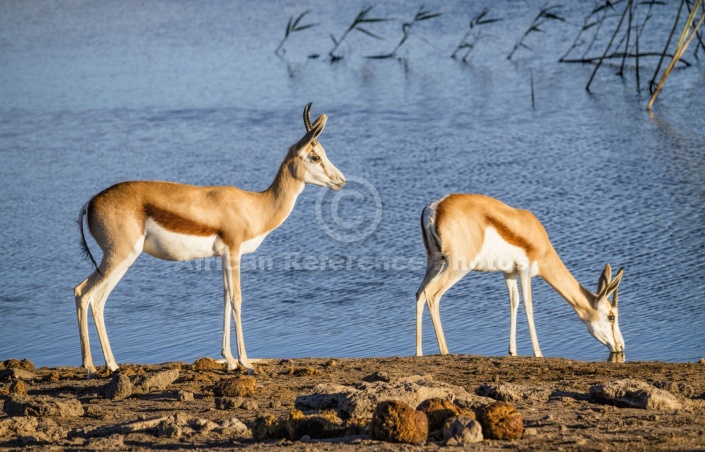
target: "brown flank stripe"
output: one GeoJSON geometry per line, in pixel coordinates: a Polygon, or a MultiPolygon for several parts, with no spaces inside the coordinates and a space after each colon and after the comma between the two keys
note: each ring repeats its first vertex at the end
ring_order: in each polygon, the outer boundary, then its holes
{"type": "Polygon", "coordinates": [[[499,221],[495,218],[488,216],[487,218],[488,222],[498,233],[504,240],[510,244],[518,247],[524,249],[528,258],[533,261],[534,248],[533,245],[522,237],[516,234],[504,224],[499,221]]]}
{"type": "Polygon", "coordinates": [[[198,223],[168,211],[163,210],[146,204],[145,209],[146,215],[151,218],[161,226],[173,232],[195,236],[211,236],[217,234],[218,230],[212,227],[198,223]]]}

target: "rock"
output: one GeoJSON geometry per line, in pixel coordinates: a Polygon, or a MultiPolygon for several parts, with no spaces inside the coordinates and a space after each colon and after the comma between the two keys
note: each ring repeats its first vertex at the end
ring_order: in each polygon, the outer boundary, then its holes
{"type": "Polygon", "coordinates": [[[10,416],[59,416],[63,417],[80,416],[84,415],[84,410],[79,400],[68,398],[57,398],[49,396],[40,395],[35,397],[23,396],[15,396],[5,401],[4,411],[10,416]]]}
{"type": "Polygon", "coordinates": [[[375,409],[380,402],[388,400],[397,400],[415,407],[425,400],[435,398],[451,400],[462,408],[471,409],[485,405],[490,400],[467,392],[464,388],[434,381],[431,376],[410,376],[387,382],[380,381],[372,382],[363,382],[356,388],[348,386],[329,384],[320,384],[314,387],[310,394],[298,396],[295,401],[295,408],[302,410],[319,410],[334,409],[344,418],[371,418],[375,409]]]}
{"type": "Polygon", "coordinates": [[[221,433],[225,434],[241,436],[246,434],[249,430],[245,424],[237,418],[233,417],[223,421],[220,426],[221,433]]]}
{"type": "Polygon", "coordinates": [[[20,380],[16,380],[10,385],[9,390],[10,394],[22,395],[26,395],[28,391],[28,386],[24,381],[20,380]]]}
{"type": "Polygon", "coordinates": [[[695,397],[695,392],[694,388],[690,385],[686,383],[678,383],[670,381],[661,381],[659,382],[654,382],[653,385],[654,387],[665,390],[675,395],[681,395],[685,397],[695,397]]]}
{"type": "Polygon", "coordinates": [[[36,423],[36,428],[32,430],[31,426],[23,431],[18,431],[14,439],[25,445],[37,443],[43,443],[50,444],[65,440],[67,437],[67,431],[58,427],[55,421],[50,418],[32,418],[36,421],[31,421],[31,425],[36,423]]]}
{"type": "Polygon", "coordinates": [[[494,385],[490,385],[484,384],[478,387],[474,392],[478,395],[488,397],[500,401],[513,403],[520,402],[530,402],[542,403],[548,401],[552,391],[546,389],[534,388],[528,388],[508,383],[501,383],[494,385]]]}
{"type": "Polygon", "coordinates": [[[217,370],[221,370],[225,368],[225,365],[218,362],[211,358],[199,358],[192,364],[192,370],[197,371],[217,370]]]}
{"type": "Polygon", "coordinates": [[[178,379],[179,375],[179,369],[169,369],[171,370],[162,371],[138,377],[133,384],[132,393],[135,394],[144,394],[155,391],[160,391],[165,389],[172,383],[178,379]]]}
{"type": "Polygon", "coordinates": [[[10,368],[17,369],[22,369],[30,371],[36,370],[35,365],[31,361],[26,358],[19,360],[13,358],[3,361],[3,368],[10,369],[10,368]]]}
{"type": "Polygon", "coordinates": [[[34,373],[30,371],[20,368],[7,368],[0,371],[0,380],[34,380],[36,377],[34,373]]]}
{"type": "Polygon", "coordinates": [[[363,378],[362,380],[366,382],[375,382],[377,381],[388,382],[390,381],[390,377],[386,373],[382,372],[374,372],[374,373],[363,378]]]}
{"type": "Polygon", "coordinates": [[[184,431],[184,426],[185,428],[187,423],[175,416],[163,420],[158,424],[157,429],[157,436],[161,438],[179,438],[183,435],[184,431]]]}
{"type": "Polygon", "coordinates": [[[445,430],[443,432],[443,445],[465,445],[483,441],[482,427],[479,422],[472,417],[459,416],[448,419],[445,430]]]}
{"type": "Polygon", "coordinates": [[[416,444],[419,445],[424,443],[427,439],[428,433],[428,422],[425,413],[415,410],[405,402],[393,401],[384,401],[378,404],[374,412],[371,424],[372,438],[383,441],[416,444]]]}
{"type": "Polygon", "coordinates": [[[88,437],[105,436],[118,433],[121,434],[127,434],[146,431],[155,431],[161,423],[169,419],[172,416],[164,416],[162,417],[149,419],[130,422],[121,424],[101,426],[94,429],[82,432],[82,434],[88,437]]]}
{"type": "Polygon", "coordinates": [[[475,417],[474,413],[462,409],[447,399],[434,398],[423,401],[415,409],[425,413],[428,420],[428,430],[432,436],[442,436],[445,423],[450,418],[458,416],[465,416],[474,419],[475,417]]]}
{"type": "Polygon", "coordinates": [[[285,424],[288,436],[291,440],[299,440],[306,436],[316,439],[340,437],[346,432],[342,420],[337,417],[334,413],[330,411],[312,415],[305,415],[299,410],[295,409],[289,413],[285,421],[285,424]]]}
{"type": "Polygon", "coordinates": [[[257,416],[254,421],[252,427],[252,435],[254,439],[259,441],[271,439],[281,439],[287,437],[287,432],[284,419],[275,417],[274,415],[266,414],[265,415],[257,416]]]}
{"type": "Polygon", "coordinates": [[[704,364],[705,366],[705,358],[700,358],[699,362],[700,364],[704,364]]]}
{"type": "Polygon", "coordinates": [[[116,434],[123,435],[145,432],[151,433],[162,438],[179,438],[199,434],[206,435],[212,431],[222,429],[219,425],[211,420],[192,417],[183,412],[178,412],[172,415],[120,424],[114,425],[102,426],[92,430],[82,432],[81,436],[90,437],[103,437],[116,434]]]}
{"type": "Polygon", "coordinates": [[[243,398],[239,397],[215,397],[215,405],[216,409],[223,410],[231,410],[235,409],[240,408],[243,403],[243,398]]]}
{"type": "Polygon", "coordinates": [[[133,391],[133,386],[128,376],[122,373],[115,373],[109,383],[102,387],[102,393],[104,398],[115,400],[122,400],[131,396],[133,391]]]}
{"type": "Polygon", "coordinates": [[[224,379],[216,383],[213,387],[213,392],[216,397],[251,397],[255,394],[256,386],[256,381],[254,377],[248,376],[240,376],[238,377],[224,379]]]}
{"type": "Polygon", "coordinates": [[[307,367],[293,368],[293,367],[288,370],[281,373],[298,377],[312,376],[319,375],[321,372],[317,369],[311,367],[307,367]]]}
{"type": "Polygon", "coordinates": [[[38,425],[35,435],[37,442],[54,443],[67,438],[67,431],[62,428],[60,428],[54,420],[50,418],[38,418],[38,425]]]}
{"type": "Polygon", "coordinates": [[[194,399],[194,395],[193,393],[188,391],[180,390],[177,395],[177,399],[180,401],[193,401],[194,399]]]}
{"type": "Polygon", "coordinates": [[[211,420],[199,418],[195,418],[188,421],[188,426],[199,434],[204,435],[208,434],[212,431],[221,429],[219,425],[211,420]]]}
{"type": "Polygon", "coordinates": [[[526,428],[523,433],[523,436],[534,436],[538,434],[538,432],[536,428],[526,428]]]}
{"type": "Polygon", "coordinates": [[[118,434],[114,434],[107,437],[92,438],[87,442],[87,446],[91,449],[95,450],[116,449],[121,449],[125,448],[124,441],[124,435],[118,434]]]}
{"type": "Polygon", "coordinates": [[[248,411],[257,411],[259,407],[257,402],[254,400],[248,399],[244,399],[241,405],[240,404],[240,408],[245,410],[248,411]]]}
{"type": "Polygon", "coordinates": [[[18,416],[15,417],[0,419],[0,439],[10,438],[16,436],[24,436],[32,434],[36,431],[38,424],[38,418],[33,416],[18,416]]]}
{"type": "Polygon", "coordinates": [[[85,413],[84,416],[96,419],[102,419],[106,417],[105,412],[100,406],[94,405],[87,405],[84,409],[85,413]]]}
{"type": "Polygon", "coordinates": [[[340,411],[344,405],[348,402],[352,394],[358,391],[357,389],[347,386],[328,383],[323,383],[315,386],[309,395],[300,395],[295,398],[295,408],[302,410],[315,410],[320,411],[332,409],[340,411]]]}
{"type": "Polygon", "coordinates": [[[485,438],[503,440],[516,439],[521,438],[523,431],[523,417],[516,409],[513,405],[505,402],[495,402],[479,409],[477,413],[480,424],[485,438]]]}
{"type": "Polygon", "coordinates": [[[595,384],[590,389],[590,396],[596,401],[621,406],[639,408],[643,408],[649,410],[671,410],[680,409],[682,406],[681,402],[669,392],[657,388],[643,381],[630,379],[626,379],[602,384],[595,384]]]}

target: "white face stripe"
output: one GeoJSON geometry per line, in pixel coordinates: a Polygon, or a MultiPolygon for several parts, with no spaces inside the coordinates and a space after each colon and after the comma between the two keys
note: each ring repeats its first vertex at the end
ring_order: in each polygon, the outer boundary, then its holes
{"type": "Polygon", "coordinates": [[[168,260],[187,260],[210,257],[214,256],[221,255],[226,247],[217,235],[205,236],[195,236],[173,232],[166,229],[161,226],[153,220],[148,218],[145,224],[145,229],[144,252],[161,259],[168,260]]]}

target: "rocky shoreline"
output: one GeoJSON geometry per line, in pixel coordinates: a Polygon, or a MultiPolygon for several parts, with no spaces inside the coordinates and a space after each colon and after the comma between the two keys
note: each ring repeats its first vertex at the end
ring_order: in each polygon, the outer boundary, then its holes
{"type": "Polygon", "coordinates": [[[190,449],[279,448],[314,450],[364,449],[377,450],[417,450],[468,445],[480,449],[530,449],[705,450],[705,360],[693,363],[637,362],[632,363],[584,362],[551,358],[446,356],[351,359],[274,359],[258,361],[254,375],[226,371],[223,365],[206,357],[191,363],[174,362],[157,365],[123,364],[116,374],[105,372],[89,380],[79,367],[37,368],[28,360],[6,360],[0,364],[0,448],[123,449],[184,448],[190,449]]]}

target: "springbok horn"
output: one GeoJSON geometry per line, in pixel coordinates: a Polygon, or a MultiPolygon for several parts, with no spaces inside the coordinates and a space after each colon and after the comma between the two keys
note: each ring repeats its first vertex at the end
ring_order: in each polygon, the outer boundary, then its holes
{"type": "Polygon", "coordinates": [[[613,308],[618,308],[618,289],[615,289],[613,296],[612,304],[613,308]]]}
{"type": "Polygon", "coordinates": [[[307,132],[310,132],[312,128],[310,114],[310,110],[312,103],[313,102],[309,102],[304,108],[303,117],[304,124],[307,132]]]}

